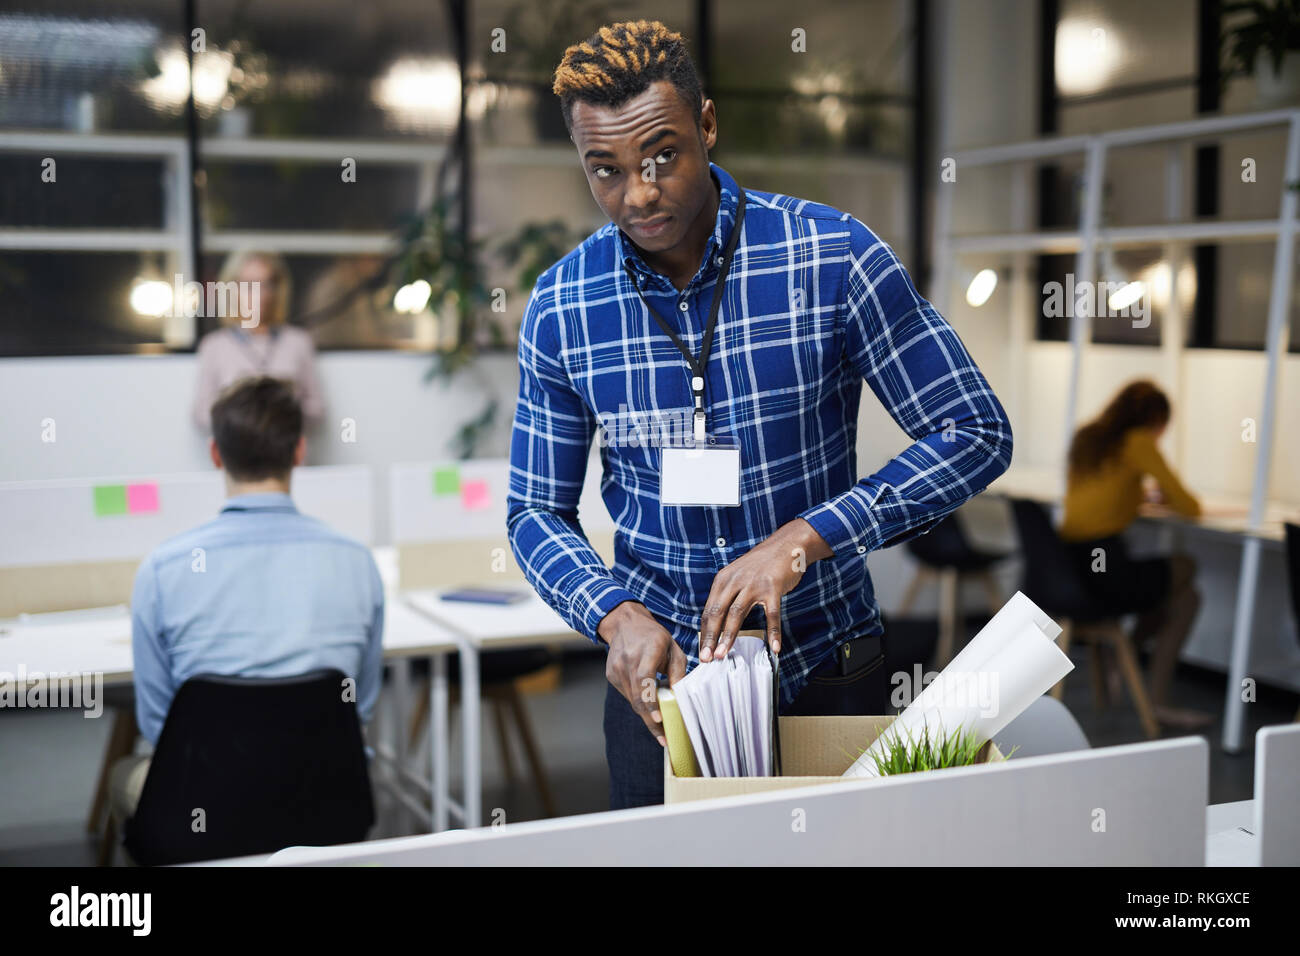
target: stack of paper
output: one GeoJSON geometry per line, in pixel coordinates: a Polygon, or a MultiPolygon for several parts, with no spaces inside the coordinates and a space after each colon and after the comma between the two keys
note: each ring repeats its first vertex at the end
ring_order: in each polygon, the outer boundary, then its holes
{"type": "MultiPolygon", "coordinates": [[[[699,665],[671,689],[702,776],[771,776],[773,772],[774,671],[765,641],[757,637],[739,635],[725,658],[699,665]]],[[[669,736],[670,760],[675,768],[686,762],[672,752],[672,740],[669,736]]]]}
{"type": "Polygon", "coordinates": [[[883,754],[892,741],[900,740],[910,748],[928,728],[931,740],[957,732],[974,732],[981,742],[990,739],[1074,668],[1070,660],[1054,643],[1062,629],[1020,591],[1012,598],[850,767],[843,776],[877,777],[873,754],[883,754]]]}

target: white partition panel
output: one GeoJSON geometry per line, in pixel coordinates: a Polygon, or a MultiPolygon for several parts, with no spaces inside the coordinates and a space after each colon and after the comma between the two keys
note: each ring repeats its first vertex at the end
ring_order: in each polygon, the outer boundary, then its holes
{"type": "Polygon", "coordinates": [[[374,545],[373,470],[368,466],[340,466],[300,467],[293,472],[291,491],[297,508],[303,513],[320,519],[336,530],[368,546],[374,545]]]}
{"type": "MultiPolygon", "coordinates": [[[[394,464],[390,470],[390,533],[394,545],[483,537],[505,537],[510,467],[507,459],[449,460],[394,464]]],[[[584,488],[579,505],[579,518],[585,531],[605,530],[614,527],[600,494],[601,464],[594,453],[589,461],[584,488]]]]}
{"type": "Polygon", "coordinates": [[[1201,866],[1205,860],[1208,745],[1202,737],[1183,738],[1015,760],[1002,764],[625,811],[619,811],[329,848],[295,848],[275,854],[265,862],[284,865],[714,865],[869,865],[875,867],[957,865],[1201,866]]]}
{"type": "MultiPolygon", "coordinates": [[[[212,519],[219,512],[226,494],[221,473],[207,472],[0,483],[0,568],[66,563],[88,563],[141,558],[165,540],[212,519]]],[[[372,540],[371,470],[364,466],[301,467],[293,472],[293,495],[299,510],[368,545],[372,540]]]]}
{"type": "Polygon", "coordinates": [[[1254,804],[1255,808],[1255,831],[1260,841],[1260,864],[1268,866],[1300,866],[1300,725],[1266,727],[1257,733],[1254,804]]]}

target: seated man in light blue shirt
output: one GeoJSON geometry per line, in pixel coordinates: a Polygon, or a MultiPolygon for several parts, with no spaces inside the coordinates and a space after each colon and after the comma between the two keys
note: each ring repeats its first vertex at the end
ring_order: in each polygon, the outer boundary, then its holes
{"type": "MultiPolygon", "coordinates": [[[[227,502],[216,519],[165,542],[146,558],[137,572],[132,600],[134,673],[137,722],[142,735],[156,745],[174,695],[188,678],[202,674],[250,677],[284,677],[332,667],[354,679],[358,712],[363,723],[370,716],[381,687],[384,592],[377,567],[367,547],[298,512],[289,494],[291,469],[304,460],[303,415],[291,384],[271,377],[243,379],[227,388],[212,405],[211,459],[226,475],[227,502]]],[[[110,790],[115,811],[123,820],[134,812],[148,769],[148,758],[132,757],[115,765],[110,790]]]]}

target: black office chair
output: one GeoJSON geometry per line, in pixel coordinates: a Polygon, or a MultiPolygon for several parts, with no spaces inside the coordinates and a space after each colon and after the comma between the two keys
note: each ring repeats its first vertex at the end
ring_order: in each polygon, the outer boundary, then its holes
{"type": "MultiPolygon", "coordinates": [[[[1059,646],[1068,655],[1071,642],[1076,639],[1088,645],[1089,667],[1095,705],[1100,709],[1106,702],[1105,678],[1102,648],[1108,645],[1114,649],[1119,667],[1147,737],[1154,738],[1159,735],[1159,727],[1143,678],[1134,645],[1115,612],[1092,598],[1053,526],[1048,512],[1040,503],[1026,499],[1012,499],[1011,504],[1022,547],[1024,567],[1021,591],[1061,625],[1059,646]]],[[[1058,700],[1063,697],[1064,677],[1050,692],[1058,700]]]]}
{"type": "Polygon", "coordinates": [[[326,845],[362,841],[376,818],[356,703],[344,693],[345,675],[331,668],[289,678],[259,679],[205,675],[188,679],[176,693],[158,742],[135,814],[124,824],[125,845],[135,863],[161,865],[268,853],[293,845],[326,845]]]}
{"type": "Polygon", "coordinates": [[[963,576],[977,579],[985,590],[991,616],[1001,607],[1004,600],[992,574],[993,566],[1005,559],[1007,555],[980,551],[968,542],[956,514],[952,513],[939,520],[928,532],[908,540],[904,545],[919,565],[899,607],[898,616],[903,617],[908,614],[921,588],[932,578],[936,578],[939,586],[939,632],[935,663],[941,669],[951,658],[954,650],[958,625],[960,584],[963,576]]]}
{"type": "MultiPolygon", "coordinates": [[[[1285,542],[1288,576],[1288,585],[1298,634],[1300,634],[1300,526],[1285,522],[1285,542]]],[[[1294,722],[1300,722],[1300,710],[1298,708],[1294,722]]]]}

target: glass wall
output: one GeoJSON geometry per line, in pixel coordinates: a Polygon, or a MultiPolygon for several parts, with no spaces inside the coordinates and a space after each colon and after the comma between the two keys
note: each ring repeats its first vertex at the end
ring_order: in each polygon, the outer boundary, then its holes
{"type": "Polygon", "coordinates": [[[291,322],[309,328],[321,349],[438,349],[468,330],[482,346],[511,349],[533,275],[605,221],[589,192],[549,85],[563,50],[613,19],[658,18],[686,36],[719,112],[720,141],[713,157],[748,187],[828,202],[857,215],[906,256],[912,236],[908,191],[915,113],[911,87],[915,41],[911,5],[887,0],[810,0],[794,16],[776,0],[663,0],[647,4],[593,0],[366,0],[194,0],[192,23],[183,0],[0,0],[0,355],[82,354],[190,350],[216,320],[186,313],[174,293],[178,281],[214,281],[227,255],[252,248],[280,253],[292,273],[291,322]],[[424,277],[434,288],[426,304],[415,290],[424,277]],[[457,138],[463,88],[466,122],[464,142],[457,138]]]}

